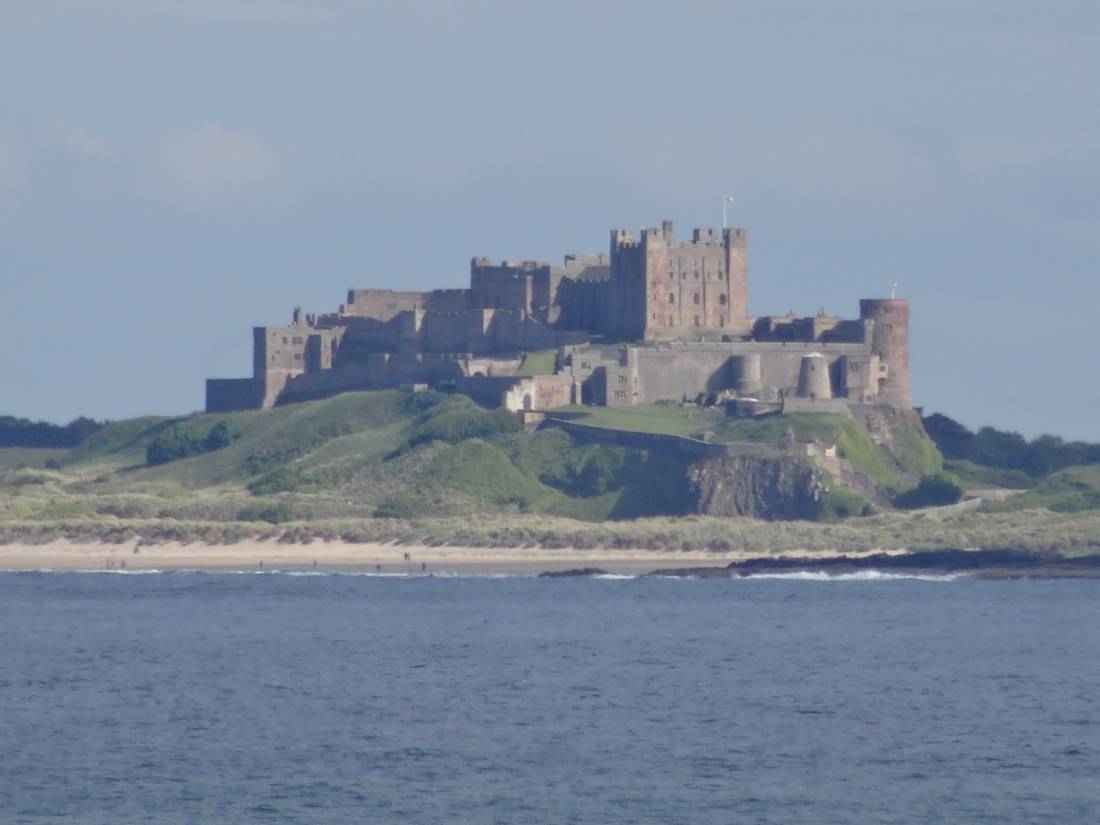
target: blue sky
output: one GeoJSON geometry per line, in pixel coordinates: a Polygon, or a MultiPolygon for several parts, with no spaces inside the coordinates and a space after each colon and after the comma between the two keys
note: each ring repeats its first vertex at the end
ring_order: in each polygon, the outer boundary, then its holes
{"type": "Polygon", "coordinates": [[[605,249],[611,226],[642,227],[671,217],[681,233],[720,223],[722,192],[737,197],[731,219],[750,230],[750,312],[856,315],[858,298],[886,295],[895,281],[912,305],[912,379],[915,402],[968,423],[1100,441],[1100,376],[1094,330],[1100,296],[1100,4],[1085,2],[586,2],[369,3],[313,0],[8,0],[0,9],[0,296],[10,348],[0,394],[0,412],[63,421],[80,414],[112,418],[200,409],[204,377],[248,375],[252,325],[285,323],[296,304],[315,312],[335,309],[350,286],[461,287],[471,256],[557,258],[566,252],[605,249]]]}

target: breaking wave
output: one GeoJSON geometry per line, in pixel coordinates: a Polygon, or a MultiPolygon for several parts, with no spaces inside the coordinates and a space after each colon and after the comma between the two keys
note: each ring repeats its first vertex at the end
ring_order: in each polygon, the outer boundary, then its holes
{"type": "Polygon", "coordinates": [[[866,570],[846,573],[831,574],[823,571],[802,571],[763,573],[755,573],[739,578],[748,579],[771,579],[813,581],[872,581],[913,580],[937,582],[948,582],[962,578],[963,574],[956,573],[940,574],[927,574],[896,572],[886,572],[875,570],[866,570]]]}

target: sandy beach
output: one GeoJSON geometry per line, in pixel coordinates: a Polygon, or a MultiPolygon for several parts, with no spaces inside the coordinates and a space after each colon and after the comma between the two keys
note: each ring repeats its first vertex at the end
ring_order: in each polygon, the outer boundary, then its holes
{"type": "MultiPolygon", "coordinates": [[[[452,547],[314,541],[308,544],[293,544],[270,541],[251,540],[229,545],[184,544],[171,542],[152,544],[135,541],[118,544],[59,541],[35,545],[23,544],[0,545],[0,570],[53,570],[85,571],[109,569],[135,571],[196,569],[213,570],[290,570],[315,569],[358,570],[396,574],[489,574],[536,575],[541,572],[593,567],[620,574],[636,574],[669,567],[724,566],[732,562],[764,557],[775,558],[785,554],[761,554],[742,551],[724,552],[690,551],[675,552],[613,548],[576,549],[452,547]]],[[[803,558],[832,556],[837,554],[802,551],[792,554],[803,558]]]]}

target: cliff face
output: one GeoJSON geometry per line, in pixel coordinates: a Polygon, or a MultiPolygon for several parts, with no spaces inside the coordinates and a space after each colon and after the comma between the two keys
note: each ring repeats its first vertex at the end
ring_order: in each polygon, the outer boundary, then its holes
{"type": "Polygon", "coordinates": [[[687,474],[696,513],[719,516],[744,516],[770,520],[813,519],[817,513],[817,505],[823,486],[820,474],[804,461],[792,457],[769,458],[741,456],[731,456],[696,462],[689,467],[687,474]]]}

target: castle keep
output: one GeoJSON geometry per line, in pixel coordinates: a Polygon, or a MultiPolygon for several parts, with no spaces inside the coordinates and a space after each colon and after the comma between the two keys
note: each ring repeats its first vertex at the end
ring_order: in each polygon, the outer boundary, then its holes
{"type": "Polygon", "coordinates": [[[671,221],[657,228],[611,231],[609,252],[567,255],[560,267],[543,261],[471,259],[469,288],[413,292],[353,288],[336,313],[304,314],[296,308],[290,326],[254,328],[252,377],[206,381],[207,412],[267,407],[346,391],[443,382],[486,403],[502,403],[513,409],[545,409],[571,403],[631,406],[662,401],[725,401],[743,415],[774,411],[840,411],[854,403],[909,407],[908,301],[894,298],[860,300],[859,318],[846,320],[820,312],[815,317],[749,316],[747,298],[747,237],[744,229],[694,229],[690,240],[676,240],[671,221]]]}

